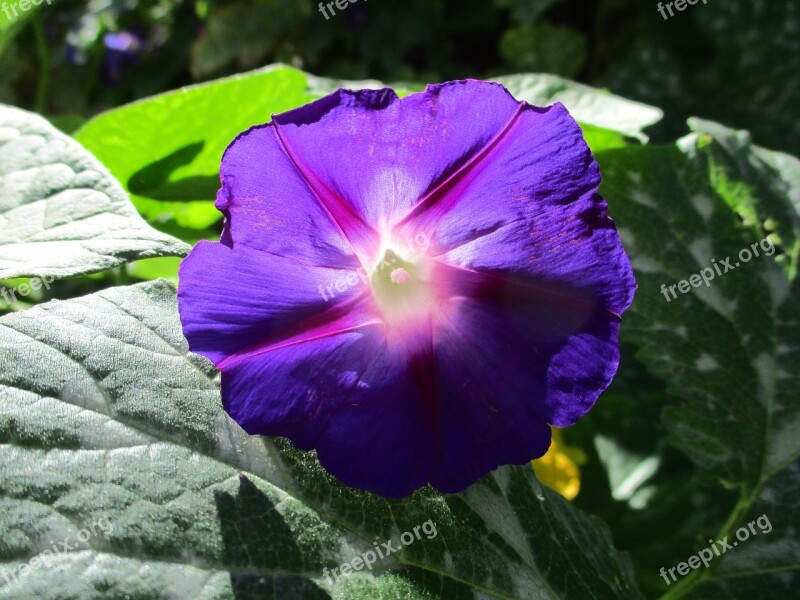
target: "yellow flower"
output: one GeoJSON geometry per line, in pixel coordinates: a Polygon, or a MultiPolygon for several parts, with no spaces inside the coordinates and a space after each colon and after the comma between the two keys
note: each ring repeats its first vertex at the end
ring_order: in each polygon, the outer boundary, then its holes
{"type": "Polygon", "coordinates": [[[541,483],[553,489],[570,500],[576,497],[580,490],[580,473],[579,466],[586,462],[586,454],[579,448],[565,445],[560,429],[552,428],[552,439],[551,444],[546,454],[540,458],[532,461],[532,465],[537,477],[541,483]]]}

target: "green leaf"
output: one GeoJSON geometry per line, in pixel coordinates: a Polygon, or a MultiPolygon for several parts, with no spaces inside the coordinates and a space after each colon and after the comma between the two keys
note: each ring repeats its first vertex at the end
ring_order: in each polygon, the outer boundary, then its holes
{"type": "Polygon", "coordinates": [[[0,576],[10,581],[3,590],[7,598],[234,598],[454,598],[556,599],[639,598],[627,559],[614,550],[607,529],[595,519],[582,514],[555,493],[540,490],[529,466],[501,468],[460,495],[441,496],[427,487],[404,501],[387,501],[368,493],[342,487],[323,471],[313,454],[296,452],[286,442],[247,436],[222,411],[214,370],[207,361],[188,353],[177,314],[174,288],[162,281],[113,289],[74,300],[53,302],[0,318],[0,516],[0,576]],[[330,582],[323,574],[391,539],[396,547],[401,534],[418,528],[418,538],[375,566],[330,582]],[[34,557],[46,558],[59,569],[18,571],[34,557]],[[82,536],[86,540],[70,551],[44,555],[55,540],[73,543],[82,536]]]}
{"type": "Polygon", "coordinates": [[[269,121],[272,114],[287,111],[316,98],[308,93],[305,74],[295,69],[277,66],[163,94],[107,112],[93,119],[77,132],[75,137],[99,158],[128,191],[140,212],[151,222],[175,221],[178,226],[204,229],[222,218],[212,202],[219,187],[219,168],[223,152],[238,134],[255,125],[269,121]]]}
{"type": "Polygon", "coordinates": [[[798,232],[798,216],[800,212],[800,160],[790,155],[771,151],[752,145],[750,134],[745,131],[735,131],[715,123],[699,119],[689,119],[689,125],[693,131],[709,136],[717,141],[716,145],[707,145],[707,151],[712,155],[710,163],[713,181],[722,198],[735,210],[745,225],[754,227],[763,234],[769,233],[773,241],[785,251],[777,259],[792,280],[797,272],[800,249],[800,236],[798,232]]]}
{"type": "MultiPolygon", "coordinates": [[[[602,192],[608,199],[636,272],[640,290],[622,333],[640,347],[640,357],[685,403],[666,409],[663,416],[675,443],[703,472],[739,495],[739,502],[719,531],[698,531],[696,552],[708,546],[708,539],[734,538],[737,530],[765,513],[774,531],[757,535],[716,559],[708,569],[698,569],[668,589],[664,583],[665,597],[734,598],[779,597],[797,588],[800,551],[794,531],[800,516],[794,497],[800,483],[800,344],[800,280],[796,277],[800,245],[800,221],[797,210],[798,161],[751,146],[747,135],[708,122],[692,121],[695,132],[671,147],[647,146],[608,151],[598,154],[604,177],[602,192]],[[690,278],[705,268],[709,284],[690,278]],[[687,293],[678,288],[669,289],[682,280],[687,293]]],[[[674,556],[674,564],[687,560],[687,556],[674,556]]]]}
{"type": "Polygon", "coordinates": [[[516,98],[541,107],[556,102],[562,102],[579,123],[614,131],[644,141],[648,140],[643,130],[659,121],[664,116],[660,109],[610,94],[600,90],[551,75],[543,74],[517,74],[494,79],[504,85],[516,98]]]}
{"type": "Polygon", "coordinates": [[[69,277],[101,271],[135,259],[160,256],[180,256],[188,252],[188,246],[149,227],[136,212],[119,185],[93,156],[72,139],[58,131],[38,115],[0,104],[0,278],[32,276],[69,277]]]}

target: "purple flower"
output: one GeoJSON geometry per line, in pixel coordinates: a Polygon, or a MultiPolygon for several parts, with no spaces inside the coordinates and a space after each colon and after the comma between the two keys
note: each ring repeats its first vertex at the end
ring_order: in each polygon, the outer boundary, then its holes
{"type": "Polygon", "coordinates": [[[401,498],[428,482],[443,492],[459,492],[500,464],[523,464],[547,452],[551,425],[570,426],[588,411],[611,380],[619,363],[618,331],[621,313],[631,304],[635,286],[631,268],[598,190],[601,175],[576,123],[561,104],[540,108],[516,101],[501,85],[461,80],[436,86],[400,100],[392,90],[338,91],[314,103],[280,115],[238,136],[223,157],[217,206],[227,217],[220,243],[201,242],[182,265],[178,298],[184,331],[192,350],[211,359],[222,372],[222,397],[226,411],[250,434],[286,436],[301,450],[316,449],[321,463],[345,484],[401,498]]]}
{"type": "Polygon", "coordinates": [[[103,37],[103,43],[106,49],[103,66],[103,79],[108,84],[113,85],[121,82],[125,65],[135,63],[143,48],[144,40],[140,34],[127,31],[122,31],[118,33],[106,33],[103,37]]]}

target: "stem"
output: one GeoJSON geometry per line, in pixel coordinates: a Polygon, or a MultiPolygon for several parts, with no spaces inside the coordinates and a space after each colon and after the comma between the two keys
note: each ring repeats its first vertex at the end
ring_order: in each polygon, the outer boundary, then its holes
{"type": "Polygon", "coordinates": [[[42,115],[46,109],[50,80],[50,64],[49,51],[45,37],[41,16],[37,13],[33,15],[32,19],[37,55],[39,62],[39,76],[37,84],[35,104],[35,111],[42,115]]]}
{"type": "Polygon", "coordinates": [[[112,270],[112,276],[115,285],[120,286],[130,285],[130,279],[126,263],[116,268],[112,270]]]}

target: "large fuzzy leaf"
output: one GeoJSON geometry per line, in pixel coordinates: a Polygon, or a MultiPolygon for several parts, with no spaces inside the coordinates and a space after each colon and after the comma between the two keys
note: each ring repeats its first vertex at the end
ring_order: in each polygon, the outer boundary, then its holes
{"type": "Polygon", "coordinates": [[[285,444],[246,436],[223,412],[211,365],[187,352],[178,320],[173,287],[162,281],[115,289],[78,299],[47,304],[0,318],[0,386],[0,578],[0,593],[7,598],[386,598],[538,598],[639,598],[627,560],[613,549],[607,529],[553,493],[540,491],[529,467],[502,468],[461,495],[442,496],[427,488],[404,501],[389,501],[339,485],[322,470],[313,454],[301,454],[285,444]],[[436,526],[375,567],[330,583],[322,574],[390,539],[397,545],[399,537],[430,520],[436,526]],[[71,543],[94,524],[96,533],[70,551],[56,553],[45,578],[37,567],[19,575],[20,567],[65,537],[71,543]]]}
{"type": "Polygon", "coordinates": [[[0,279],[27,276],[71,277],[104,270],[129,260],[158,256],[180,256],[189,251],[187,245],[150,227],[137,213],[124,191],[99,162],[75,141],[58,131],[40,116],[0,104],[0,279]]]}

